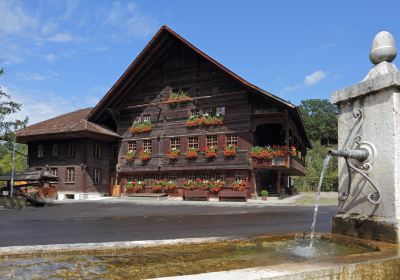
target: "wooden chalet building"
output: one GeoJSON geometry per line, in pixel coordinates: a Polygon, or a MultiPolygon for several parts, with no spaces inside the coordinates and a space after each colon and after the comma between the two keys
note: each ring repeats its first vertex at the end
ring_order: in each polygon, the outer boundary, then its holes
{"type": "Polygon", "coordinates": [[[161,180],[174,181],[179,189],[173,195],[182,195],[184,183],[190,180],[221,180],[227,183],[224,189],[230,190],[234,181],[239,180],[246,182],[248,196],[260,194],[261,190],[267,188],[271,195],[283,195],[288,185],[289,176],[304,175],[304,157],[310,144],[298,109],[292,104],[246,81],[205,54],[167,27],[163,26],[108,92],[94,108],[84,109],[29,126],[17,132],[18,141],[29,145],[29,169],[48,169],[59,177],[59,192],[69,197],[91,193],[108,193],[110,185],[117,179],[123,189],[145,182],[149,192],[154,182],[161,180]],[[251,153],[253,146],[280,146],[269,149],[254,149],[252,158],[251,153]]]}

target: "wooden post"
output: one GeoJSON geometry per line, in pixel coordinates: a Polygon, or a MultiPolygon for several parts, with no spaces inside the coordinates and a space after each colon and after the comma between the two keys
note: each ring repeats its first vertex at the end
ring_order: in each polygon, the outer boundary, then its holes
{"type": "Polygon", "coordinates": [[[251,170],[251,173],[250,184],[252,187],[252,197],[256,198],[258,197],[257,188],[257,180],[258,170],[251,170]]]}
{"type": "Polygon", "coordinates": [[[276,183],[277,193],[280,198],[281,192],[280,184],[281,178],[281,171],[277,171],[277,179],[276,183]]]}

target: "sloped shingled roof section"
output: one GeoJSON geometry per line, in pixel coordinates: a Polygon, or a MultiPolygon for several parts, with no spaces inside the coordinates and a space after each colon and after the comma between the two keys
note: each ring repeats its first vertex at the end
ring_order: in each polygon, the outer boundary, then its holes
{"type": "Polygon", "coordinates": [[[213,65],[241,83],[251,91],[260,93],[264,96],[278,102],[287,108],[294,118],[305,140],[308,147],[312,147],[311,143],[305,130],[304,123],[300,112],[297,107],[293,104],[269,92],[258,87],[239,76],[226,67],[215,60],[203,52],[178,34],[167,26],[163,25],[141,52],[107,93],[93,109],[88,116],[89,120],[97,121],[99,116],[110,104],[115,96],[121,93],[120,88],[122,84],[129,76],[136,75],[140,70],[140,65],[143,64],[144,59],[151,54],[158,44],[163,44],[162,37],[165,36],[171,36],[179,41],[196,53],[208,61],[213,65]]]}
{"type": "Polygon", "coordinates": [[[17,137],[20,138],[43,135],[62,134],[66,133],[87,132],[91,133],[104,135],[112,137],[121,138],[120,135],[109,129],[94,123],[88,121],[87,117],[92,108],[85,108],[87,109],[82,109],[59,116],[51,119],[28,126],[27,127],[17,131],[17,137]]]}

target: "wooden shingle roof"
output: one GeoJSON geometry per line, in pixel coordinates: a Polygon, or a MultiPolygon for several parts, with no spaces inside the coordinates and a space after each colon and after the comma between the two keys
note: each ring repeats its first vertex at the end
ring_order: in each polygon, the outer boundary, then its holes
{"type": "Polygon", "coordinates": [[[17,140],[24,142],[24,138],[36,136],[52,135],[74,133],[86,133],[97,134],[117,138],[121,138],[121,136],[109,129],[100,125],[90,122],[86,119],[90,111],[91,112],[92,108],[85,108],[59,116],[28,126],[27,127],[17,131],[17,140]]]}

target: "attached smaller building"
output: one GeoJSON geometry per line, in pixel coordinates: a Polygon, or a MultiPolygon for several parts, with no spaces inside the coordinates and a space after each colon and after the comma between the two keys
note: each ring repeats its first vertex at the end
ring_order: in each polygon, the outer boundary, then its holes
{"type": "Polygon", "coordinates": [[[117,148],[118,142],[121,138],[118,134],[100,125],[88,121],[87,116],[91,108],[76,111],[29,126],[17,132],[17,141],[29,145],[28,165],[30,170],[41,170],[46,169],[54,175],[58,176],[59,180],[58,186],[59,198],[81,199],[92,196],[96,196],[108,193],[110,174],[115,172],[117,161],[117,148]]]}

